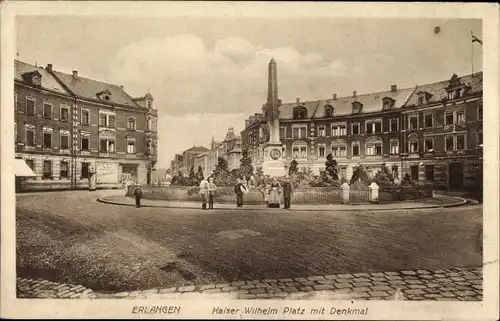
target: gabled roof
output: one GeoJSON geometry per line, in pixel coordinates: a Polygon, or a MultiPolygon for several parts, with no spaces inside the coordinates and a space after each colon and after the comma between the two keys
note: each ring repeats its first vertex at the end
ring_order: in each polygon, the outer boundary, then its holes
{"type": "Polygon", "coordinates": [[[316,101],[310,101],[298,103],[289,103],[283,104],[280,108],[280,119],[293,119],[293,109],[298,106],[304,106],[308,112],[308,117],[317,118],[323,118],[324,116],[323,110],[326,105],[330,105],[334,107],[334,112],[333,116],[346,115],[352,114],[352,102],[358,102],[362,104],[362,113],[367,113],[381,111],[383,110],[382,98],[390,98],[395,101],[393,109],[401,108],[405,103],[413,91],[413,88],[407,88],[394,91],[387,91],[358,95],[355,97],[339,97],[336,99],[328,99],[316,101]]]}
{"type": "Polygon", "coordinates": [[[454,74],[454,76],[449,80],[428,84],[418,86],[415,90],[415,94],[411,95],[411,96],[406,105],[409,106],[418,105],[418,93],[426,93],[430,94],[427,103],[438,102],[449,97],[446,89],[450,84],[450,80],[457,81],[470,87],[468,94],[478,93],[482,92],[483,82],[483,74],[484,73],[480,72],[475,74],[458,77],[454,74]]]}
{"type": "Polygon", "coordinates": [[[57,71],[53,71],[53,73],[70,91],[80,98],[93,101],[97,101],[103,103],[123,105],[137,108],[141,108],[134,100],[134,99],[125,92],[120,86],[99,81],[79,76],[75,77],[72,75],[57,71]],[[109,100],[105,101],[98,98],[98,94],[101,93],[106,92],[106,89],[109,93],[109,100]]]}
{"type": "Polygon", "coordinates": [[[66,95],[70,95],[70,93],[59,83],[56,78],[43,68],[34,66],[14,59],[14,80],[23,83],[30,85],[32,84],[26,82],[23,76],[24,74],[37,72],[41,77],[41,87],[48,90],[60,93],[66,95]]]}

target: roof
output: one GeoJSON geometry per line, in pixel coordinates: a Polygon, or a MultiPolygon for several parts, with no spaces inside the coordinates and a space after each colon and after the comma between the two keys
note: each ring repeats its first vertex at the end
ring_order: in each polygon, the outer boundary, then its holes
{"type": "MultiPolygon", "coordinates": [[[[430,94],[430,97],[428,97],[427,103],[438,102],[448,97],[446,89],[450,85],[450,80],[444,81],[428,84],[417,86],[413,95],[412,94],[406,105],[411,106],[418,104],[418,93],[423,92],[430,94]]],[[[456,80],[463,84],[467,84],[470,88],[468,92],[470,94],[478,93],[482,92],[483,82],[483,72],[472,74],[456,78],[458,79],[456,80]]]]}
{"type": "Polygon", "coordinates": [[[331,105],[334,109],[334,116],[344,115],[348,115],[352,114],[352,103],[356,101],[363,104],[362,113],[367,113],[381,111],[383,110],[382,100],[386,97],[392,98],[395,102],[392,109],[401,108],[405,103],[415,88],[407,88],[394,91],[385,91],[360,95],[353,97],[339,97],[336,99],[327,99],[323,100],[294,103],[285,103],[280,106],[280,119],[293,119],[293,110],[295,107],[302,106],[306,108],[308,118],[324,118],[323,108],[328,105],[331,105]]]}
{"type": "Polygon", "coordinates": [[[22,76],[24,74],[34,72],[38,72],[41,76],[41,87],[48,90],[61,93],[61,94],[70,95],[70,93],[58,82],[56,78],[43,68],[34,66],[27,63],[16,60],[14,60],[14,77],[15,81],[26,83],[22,76]]]}
{"type": "Polygon", "coordinates": [[[186,150],[183,152],[198,152],[200,153],[205,152],[210,150],[202,146],[193,146],[193,147],[186,150]]]}
{"type": "Polygon", "coordinates": [[[99,81],[79,76],[75,78],[72,74],[68,74],[54,70],[53,73],[67,88],[77,96],[84,99],[102,102],[103,103],[118,104],[137,108],[141,108],[134,100],[134,99],[125,92],[120,86],[99,81]],[[107,90],[110,93],[108,101],[103,101],[99,99],[97,94],[107,90]]]}

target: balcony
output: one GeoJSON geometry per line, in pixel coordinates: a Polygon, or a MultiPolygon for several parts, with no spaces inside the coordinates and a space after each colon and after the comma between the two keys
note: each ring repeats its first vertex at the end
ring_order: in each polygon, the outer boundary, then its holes
{"type": "Polygon", "coordinates": [[[116,152],[101,152],[100,150],[99,155],[101,157],[116,157],[116,152]]]}

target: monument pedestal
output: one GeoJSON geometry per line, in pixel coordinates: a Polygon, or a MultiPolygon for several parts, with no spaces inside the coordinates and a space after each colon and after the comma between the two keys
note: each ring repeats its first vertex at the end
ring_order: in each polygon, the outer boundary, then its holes
{"type": "Polygon", "coordinates": [[[284,160],[284,156],[282,153],[282,145],[279,141],[278,143],[267,143],[263,146],[264,148],[264,159],[262,165],[263,172],[268,175],[272,177],[279,176],[284,176],[286,173],[284,160]]]}

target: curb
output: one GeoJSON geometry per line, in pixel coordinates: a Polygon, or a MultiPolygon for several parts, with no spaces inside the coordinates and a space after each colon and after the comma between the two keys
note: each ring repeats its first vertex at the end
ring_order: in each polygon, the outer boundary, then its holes
{"type": "MultiPolygon", "coordinates": [[[[450,198],[460,199],[460,201],[455,203],[440,205],[430,205],[418,207],[410,206],[405,206],[397,208],[384,208],[364,209],[364,211],[395,211],[400,210],[421,209],[425,209],[442,208],[464,206],[468,201],[459,197],[452,197],[450,198]]],[[[171,205],[157,205],[145,204],[140,207],[161,208],[190,209],[197,209],[202,210],[198,207],[190,207],[171,205]]],[[[129,204],[105,199],[105,197],[100,197],[96,200],[101,203],[113,205],[126,206],[135,207],[135,204],[129,204]]],[[[290,211],[294,212],[301,211],[324,212],[330,212],[336,209],[318,209],[308,208],[306,209],[291,209],[290,211]]],[[[266,208],[216,208],[214,209],[227,210],[235,210],[239,211],[243,210],[248,211],[261,211],[266,208]]],[[[340,211],[359,211],[360,209],[356,205],[352,205],[351,204],[352,208],[340,209],[340,211]]],[[[269,209],[272,210],[279,210],[277,209],[269,209]]]]}

